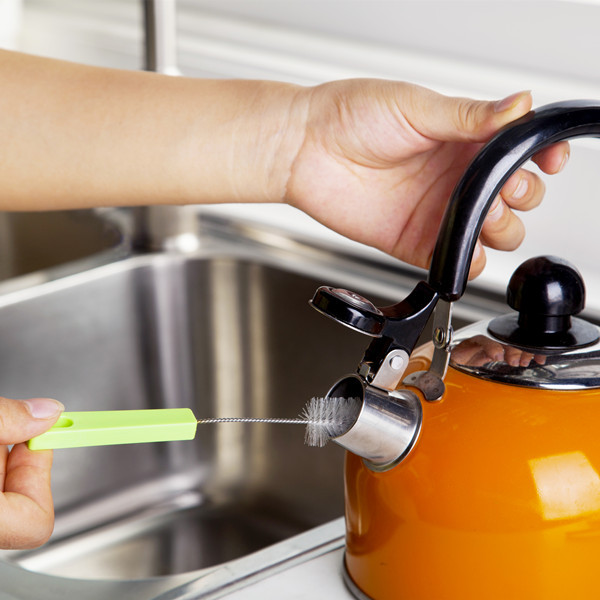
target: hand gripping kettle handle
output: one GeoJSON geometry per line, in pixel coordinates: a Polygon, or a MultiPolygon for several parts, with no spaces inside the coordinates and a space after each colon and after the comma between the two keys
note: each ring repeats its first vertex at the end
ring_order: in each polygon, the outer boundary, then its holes
{"type": "Polygon", "coordinates": [[[441,225],[429,272],[429,283],[438,293],[441,298],[450,302],[459,299],[465,291],[474,248],[490,205],[508,178],[530,157],[545,147],[560,141],[577,137],[600,137],[600,101],[575,100],[550,104],[533,111],[501,130],[473,159],[454,190],[441,225]]]}

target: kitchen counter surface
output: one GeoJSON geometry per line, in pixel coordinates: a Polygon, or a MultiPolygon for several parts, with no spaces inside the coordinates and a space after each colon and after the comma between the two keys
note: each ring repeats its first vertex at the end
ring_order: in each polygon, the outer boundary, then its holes
{"type": "Polygon", "coordinates": [[[245,587],[225,596],[228,600],[263,600],[267,598],[284,598],[288,600],[312,600],[324,598],[331,600],[355,600],[343,582],[342,570],[343,558],[343,548],[338,548],[320,556],[282,571],[245,587]]]}
{"type": "Polygon", "coordinates": [[[267,571],[250,577],[245,581],[240,581],[234,590],[220,597],[230,600],[263,600],[267,598],[284,598],[288,600],[312,600],[324,598],[331,600],[356,600],[346,586],[343,579],[344,539],[344,519],[341,518],[296,537],[298,549],[305,545],[304,540],[315,540],[315,547],[297,555],[267,571]]]}
{"type": "Polygon", "coordinates": [[[215,569],[207,569],[196,577],[169,591],[149,596],[156,600],[260,600],[283,597],[287,600],[311,600],[325,598],[329,600],[356,600],[345,584],[343,578],[344,535],[345,531],[344,521],[342,517],[242,558],[233,561],[215,569]]]}

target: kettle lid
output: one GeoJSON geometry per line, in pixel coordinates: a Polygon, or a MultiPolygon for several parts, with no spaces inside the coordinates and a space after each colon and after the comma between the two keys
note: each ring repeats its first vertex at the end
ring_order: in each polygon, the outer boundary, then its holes
{"type": "Polygon", "coordinates": [[[583,310],[585,303],[585,288],[583,280],[577,269],[565,260],[550,256],[541,256],[526,261],[513,274],[507,287],[507,302],[515,312],[495,318],[487,326],[480,324],[462,330],[454,341],[451,353],[451,363],[453,367],[479,377],[510,384],[555,389],[578,389],[600,387],[600,328],[575,316],[583,310]]]}

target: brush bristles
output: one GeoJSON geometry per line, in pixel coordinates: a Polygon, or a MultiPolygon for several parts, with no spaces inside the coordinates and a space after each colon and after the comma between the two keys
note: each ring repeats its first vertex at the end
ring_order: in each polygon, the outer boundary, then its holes
{"type": "Polygon", "coordinates": [[[305,434],[305,443],[310,446],[323,447],[330,439],[341,436],[353,426],[360,412],[362,403],[359,398],[334,397],[334,398],[313,397],[304,408],[300,418],[306,419],[307,423],[305,434]]]}

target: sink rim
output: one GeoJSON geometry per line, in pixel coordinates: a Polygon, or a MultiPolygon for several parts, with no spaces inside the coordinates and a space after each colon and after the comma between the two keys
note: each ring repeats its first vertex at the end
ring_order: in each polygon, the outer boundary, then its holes
{"type": "Polygon", "coordinates": [[[89,600],[104,600],[108,597],[117,597],[123,600],[145,598],[157,600],[184,600],[217,598],[292,567],[343,547],[345,542],[345,529],[344,516],[331,521],[242,557],[219,565],[182,574],[136,580],[93,580],[62,577],[29,571],[19,566],[0,560],[0,576],[3,582],[3,592],[19,600],[39,600],[41,592],[48,593],[72,594],[76,597],[84,597],[89,600]]]}

